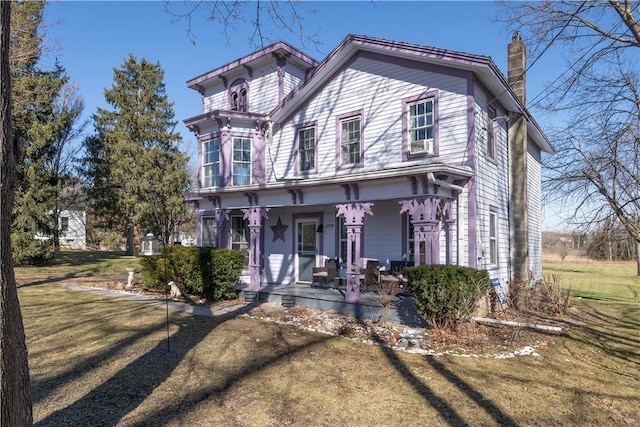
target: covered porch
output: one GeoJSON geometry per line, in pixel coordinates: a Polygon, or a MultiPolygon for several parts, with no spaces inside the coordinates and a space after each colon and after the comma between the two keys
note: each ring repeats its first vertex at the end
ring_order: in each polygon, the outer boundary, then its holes
{"type": "Polygon", "coordinates": [[[277,302],[289,305],[293,304],[316,309],[331,310],[350,315],[362,320],[367,319],[375,321],[385,321],[418,327],[425,327],[429,325],[417,313],[414,298],[408,293],[400,293],[392,298],[390,307],[383,309],[380,295],[374,292],[362,292],[358,301],[347,302],[345,289],[333,287],[313,287],[303,284],[292,285],[270,284],[265,285],[258,291],[252,291],[248,284],[240,284],[237,288],[240,296],[250,300],[277,302]]]}

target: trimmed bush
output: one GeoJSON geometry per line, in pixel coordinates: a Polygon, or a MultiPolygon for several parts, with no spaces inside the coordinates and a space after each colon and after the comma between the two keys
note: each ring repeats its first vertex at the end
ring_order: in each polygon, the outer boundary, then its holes
{"type": "Polygon", "coordinates": [[[488,271],[450,265],[425,265],[405,269],[415,301],[418,313],[435,328],[446,328],[453,329],[458,323],[467,319],[473,311],[477,300],[486,293],[490,283],[488,271]]]}
{"type": "Polygon", "coordinates": [[[141,264],[142,268],[143,284],[149,288],[162,288],[170,281],[174,281],[184,291],[189,293],[203,296],[213,300],[231,299],[236,297],[236,285],[243,268],[244,255],[238,251],[219,248],[199,247],[168,246],[160,249],[163,256],[143,257],[141,264]],[[165,278],[165,258],[167,263],[165,278]]]}
{"type": "Polygon", "coordinates": [[[164,277],[164,260],[157,256],[142,256],[140,262],[142,274],[142,282],[144,287],[150,289],[161,289],[168,283],[164,277]]]}

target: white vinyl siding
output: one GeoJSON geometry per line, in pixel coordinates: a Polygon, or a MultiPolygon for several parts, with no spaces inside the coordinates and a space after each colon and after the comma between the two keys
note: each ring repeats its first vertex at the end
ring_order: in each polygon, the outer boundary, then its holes
{"type": "Polygon", "coordinates": [[[527,216],[529,231],[528,239],[529,253],[529,269],[532,275],[533,281],[538,281],[542,279],[542,217],[541,194],[541,173],[540,152],[529,144],[528,150],[527,165],[528,172],[527,179],[527,216]]]}
{"type": "Polygon", "coordinates": [[[424,163],[424,158],[403,160],[401,143],[402,139],[402,114],[404,106],[402,99],[437,90],[438,94],[439,148],[437,162],[460,164],[467,160],[468,133],[467,118],[467,79],[399,66],[395,64],[360,58],[328,84],[280,129],[276,129],[273,135],[272,152],[276,176],[271,168],[267,172],[268,181],[274,181],[276,177],[295,177],[295,164],[290,163],[290,153],[294,151],[296,123],[303,123],[312,119],[318,123],[316,137],[324,142],[318,145],[316,162],[318,177],[351,174],[350,169],[336,171],[336,162],[340,162],[341,154],[333,142],[339,139],[340,126],[336,129],[332,116],[338,112],[363,111],[363,131],[366,135],[362,149],[364,155],[359,172],[415,165],[424,163]]]}
{"type": "MultiPolygon", "coordinates": [[[[247,73],[227,75],[227,81],[229,85],[237,78],[244,78],[248,82],[250,89],[249,98],[249,111],[261,114],[268,114],[278,104],[279,100],[278,80],[277,67],[274,59],[273,63],[252,70],[252,78],[247,73]]],[[[229,94],[228,90],[220,79],[220,83],[206,90],[204,97],[203,113],[218,110],[225,110],[229,109],[229,94]]],[[[304,78],[305,72],[288,63],[285,68],[286,73],[284,79],[284,95],[288,94],[304,78]]]]}

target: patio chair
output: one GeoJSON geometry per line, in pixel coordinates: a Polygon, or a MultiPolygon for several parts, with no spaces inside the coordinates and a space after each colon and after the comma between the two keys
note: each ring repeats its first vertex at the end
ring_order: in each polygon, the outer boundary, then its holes
{"type": "Polygon", "coordinates": [[[321,267],[314,267],[312,275],[313,277],[312,287],[327,287],[334,282],[337,275],[337,262],[333,259],[329,259],[325,261],[325,265],[321,267]]]}
{"type": "Polygon", "coordinates": [[[364,270],[364,282],[363,291],[374,291],[376,290],[380,280],[380,261],[376,260],[367,260],[366,264],[366,268],[364,270]]]}

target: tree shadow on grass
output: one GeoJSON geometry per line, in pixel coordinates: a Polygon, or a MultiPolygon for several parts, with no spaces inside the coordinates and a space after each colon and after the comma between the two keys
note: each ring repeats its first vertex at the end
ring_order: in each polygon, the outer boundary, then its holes
{"type": "MultiPolygon", "coordinates": [[[[79,400],[64,408],[50,414],[35,424],[37,426],[57,426],[61,425],[106,426],[116,425],[153,393],[158,386],[168,379],[187,354],[191,350],[215,329],[228,320],[243,315],[260,303],[256,302],[241,307],[224,315],[203,321],[200,316],[187,316],[180,319],[179,325],[172,324],[179,329],[172,334],[168,345],[167,341],[157,342],[151,349],[143,349],[142,354],[134,354],[134,358],[127,366],[93,389],[79,400]]],[[[138,333],[134,336],[120,342],[107,353],[89,359],[69,372],[44,382],[35,382],[33,386],[35,398],[39,400],[54,388],[78,379],[90,372],[101,363],[133,346],[137,339],[162,329],[164,325],[159,325],[138,333]]],[[[214,393],[228,389],[231,385],[255,371],[266,367],[309,346],[332,338],[321,336],[306,345],[279,351],[272,357],[241,367],[226,380],[214,393]]],[[[170,418],[178,416],[184,407],[182,401],[179,406],[174,407],[170,405],[145,420],[143,425],[158,425],[170,418]]]]}
{"type": "Polygon", "coordinates": [[[565,333],[564,348],[575,357],[606,370],[635,380],[637,376],[636,372],[640,366],[640,338],[638,334],[640,327],[640,305],[632,303],[601,303],[595,304],[586,302],[580,309],[582,315],[578,318],[568,318],[564,322],[569,331],[565,333]],[[582,351],[574,350],[571,344],[579,344],[585,348],[591,350],[596,349],[606,357],[596,357],[599,352],[586,354],[582,351]],[[611,359],[616,359],[625,364],[611,363],[611,359]]]}
{"type": "MultiPolygon", "coordinates": [[[[381,347],[384,354],[390,363],[421,396],[435,409],[439,412],[442,417],[449,425],[456,426],[464,426],[469,425],[446,400],[436,395],[434,391],[418,378],[404,362],[398,357],[397,352],[388,346],[382,345],[381,347]]],[[[427,356],[426,360],[434,369],[438,373],[470,398],[501,426],[517,426],[516,422],[494,404],[461,378],[449,370],[432,356],[427,356]]],[[[383,344],[383,339],[374,332],[373,340],[383,344]]]]}

